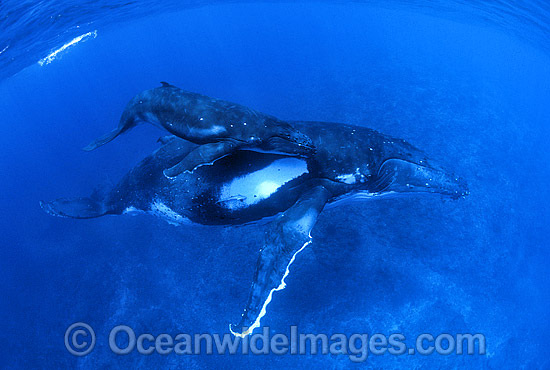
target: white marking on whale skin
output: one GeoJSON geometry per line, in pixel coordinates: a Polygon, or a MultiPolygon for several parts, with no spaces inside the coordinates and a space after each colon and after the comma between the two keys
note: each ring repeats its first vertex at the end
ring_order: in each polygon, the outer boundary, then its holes
{"type": "Polygon", "coordinates": [[[362,183],[366,182],[365,181],[365,176],[362,172],[361,174],[360,168],[356,168],[355,173],[351,174],[346,174],[340,175],[336,177],[336,180],[350,185],[354,184],[358,181],[362,183]]]}
{"type": "Polygon", "coordinates": [[[336,177],[337,180],[344,183],[349,184],[354,184],[356,181],[355,175],[353,174],[343,174],[345,175],[340,175],[336,177]]]}
{"type": "Polygon", "coordinates": [[[133,206],[129,206],[121,213],[125,214],[134,215],[141,213],[144,213],[144,211],[138,209],[133,206]]]}
{"type": "Polygon", "coordinates": [[[257,186],[258,196],[263,199],[267,198],[268,197],[272,194],[281,186],[274,182],[270,181],[265,181],[263,182],[257,186]]]}
{"type": "Polygon", "coordinates": [[[220,192],[219,201],[226,209],[234,210],[250,206],[270,197],[273,194],[282,186],[288,182],[308,172],[307,163],[303,160],[292,157],[277,160],[265,167],[259,170],[234,179],[230,182],[223,185],[220,192]]]}
{"type": "Polygon", "coordinates": [[[50,53],[50,54],[37,62],[41,67],[45,64],[49,64],[61,53],[71,47],[82,41],[85,41],[90,38],[97,38],[97,30],[92,31],[79,36],[68,42],[58,49],[50,53]]]}
{"type": "Polygon", "coordinates": [[[227,132],[227,129],[225,127],[218,125],[213,125],[212,127],[208,128],[197,128],[191,127],[189,131],[189,134],[193,136],[203,137],[214,136],[219,136],[219,135],[227,132]]]}
{"type": "Polygon", "coordinates": [[[163,219],[172,225],[177,226],[185,224],[190,224],[192,223],[188,218],[184,217],[171,209],[167,206],[160,200],[155,200],[150,206],[150,213],[153,215],[163,219]]]}

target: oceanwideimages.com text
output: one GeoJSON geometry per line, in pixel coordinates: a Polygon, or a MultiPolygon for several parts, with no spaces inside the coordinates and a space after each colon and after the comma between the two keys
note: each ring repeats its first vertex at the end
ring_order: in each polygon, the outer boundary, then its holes
{"type": "MultiPolygon", "coordinates": [[[[182,333],[173,335],[165,333],[155,335],[150,333],[137,333],[128,325],[119,325],[112,328],[105,339],[114,355],[126,355],[136,352],[143,355],[197,355],[202,354],[213,355],[242,354],[265,355],[269,354],[282,355],[344,355],[354,362],[363,362],[371,355],[435,355],[486,355],[486,343],[484,334],[453,334],[443,333],[436,335],[424,333],[409,341],[402,333],[384,334],[351,334],[300,333],[297,326],[290,326],[290,334],[272,333],[269,327],[263,327],[260,332],[241,338],[228,333],[223,334],[213,333],[192,334],[182,333]]],[[[97,339],[94,331],[87,323],[74,323],[65,331],[65,346],[70,353],[77,356],[85,356],[93,350],[97,339]]]]}

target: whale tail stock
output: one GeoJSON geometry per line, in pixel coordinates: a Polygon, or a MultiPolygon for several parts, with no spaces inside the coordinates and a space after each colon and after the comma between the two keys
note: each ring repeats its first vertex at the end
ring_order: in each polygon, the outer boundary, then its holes
{"type": "Polygon", "coordinates": [[[114,139],[123,132],[123,129],[119,126],[114,130],[102,136],[95,140],[85,147],[82,149],[85,151],[91,151],[113,140],[114,139]]]}
{"type": "Polygon", "coordinates": [[[105,205],[102,199],[95,199],[92,197],[79,197],[77,198],[63,198],[48,202],[40,201],[41,208],[47,213],[54,216],[81,219],[96,218],[111,213],[105,205]]]}
{"type": "Polygon", "coordinates": [[[123,133],[127,131],[136,125],[136,121],[131,112],[126,108],[121,117],[118,127],[111,131],[98,138],[82,149],[85,151],[91,151],[99,147],[104,145],[113,140],[118,136],[123,133]]]}

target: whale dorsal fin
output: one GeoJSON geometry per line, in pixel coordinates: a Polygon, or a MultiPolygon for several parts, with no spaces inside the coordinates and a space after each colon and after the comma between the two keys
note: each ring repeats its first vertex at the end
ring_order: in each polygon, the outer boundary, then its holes
{"type": "Polygon", "coordinates": [[[163,81],[159,82],[161,83],[162,87],[175,87],[175,86],[167,82],[163,81]]]}

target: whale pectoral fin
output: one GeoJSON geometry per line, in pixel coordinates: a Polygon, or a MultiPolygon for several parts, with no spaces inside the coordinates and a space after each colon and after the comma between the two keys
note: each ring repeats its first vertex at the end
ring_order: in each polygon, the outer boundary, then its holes
{"type": "Polygon", "coordinates": [[[63,198],[48,202],[40,201],[41,208],[47,213],[54,216],[63,217],[83,219],[100,217],[109,213],[103,201],[87,197],[80,197],[69,199],[63,198]]]}
{"type": "Polygon", "coordinates": [[[255,328],[259,327],[261,318],[265,315],[267,306],[271,300],[274,291],[285,289],[285,279],[289,272],[289,268],[298,253],[306,247],[311,241],[310,232],[316,222],[317,218],[331,195],[325,187],[319,185],[307,192],[290,208],[269,225],[266,231],[264,244],[260,251],[260,255],[257,262],[254,278],[249,295],[247,304],[239,324],[234,329],[230,326],[231,332],[235,335],[242,337],[252,333],[255,328]]]}
{"type": "Polygon", "coordinates": [[[175,177],[184,172],[191,172],[195,169],[203,165],[209,165],[218,159],[236,150],[240,146],[236,143],[231,141],[222,141],[220,142],[204,144],[199,146],[193,150],[177,164],[170,168],[164,170],[164,175],[169,178],[175,177]]]}

